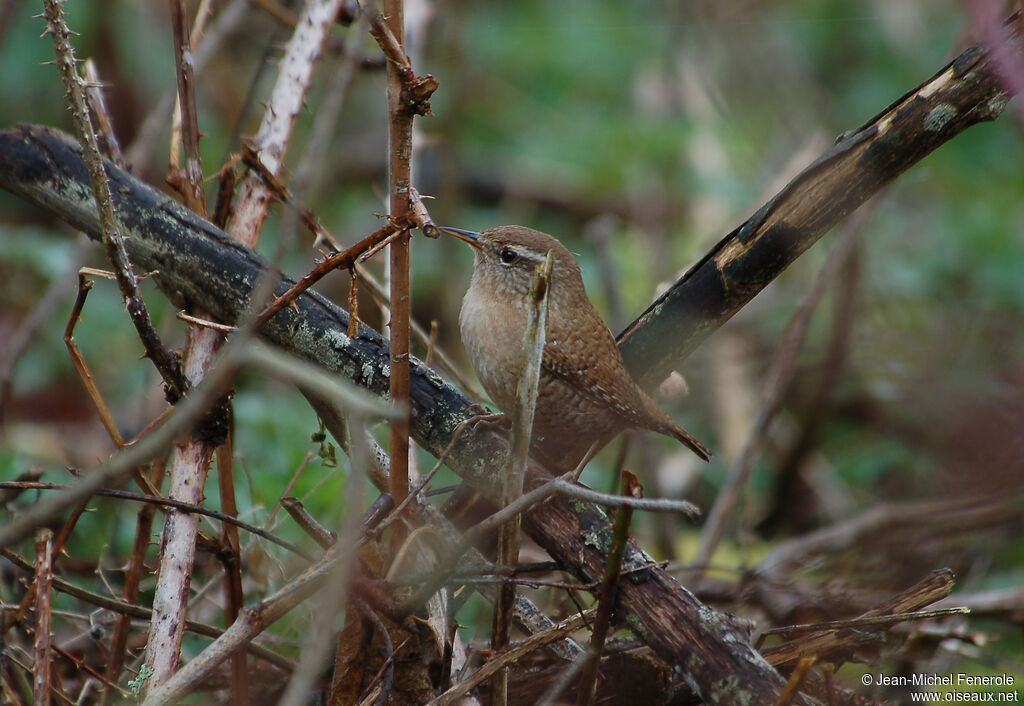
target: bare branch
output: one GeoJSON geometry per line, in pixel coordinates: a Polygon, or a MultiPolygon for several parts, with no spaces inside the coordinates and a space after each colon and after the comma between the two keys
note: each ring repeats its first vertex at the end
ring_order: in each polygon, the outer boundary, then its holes
{"type": "Polygon", "coordinates": [[[115,272],[129,315],[138,332],[147,354],[159,371],[166,385],[169,398],[173,403],[190,388],[175,356],[163,346],[139,291],[137,279],[131,266],[122,235],[97,139],[92,127],[84,94],[84,83],[78,75],[75,58],[63,12],[63,0],[46,0],[44,6],[48,32],[52,37],[59,67],[77,132],[83,145],[83,155],[89,174],[102,232],[102,241],[115,272]]]}
{"type": "Polygon", "coordinates": [[[33,687],[34,703],[44,706],[50,703],[50,669],[51,627],[51,588],[53,577],[53,533],[48,529],[42,529],[37,534],[35,545],[35,610],[34,673],[35,677],[33,687]]]}
{"type": "MultiPolygon", "coordinates": [[[[597,690],[598,669],[605,642],[610,628],[612,613],[614,609],[625,550],[628,542],[633,509],[627,506],[622,506],[617,510],[614,528],[614,534],[599,594],[597,610],[591,630],[591,639],[584,664],[577,695],[577,703],[583,705],[593,704],[597,690]]],[[[642,495],[642,488],[637,477],[627,469],[622,470],[622,496],[639,499],[642,495]]]]}
{"type": "MultiPolygon", "coordinates": [[[[512,411],[509,459],[505,472],[502,504],[508,504],[522,495],[529,457],[538,392],[543,351],[547,338],[548,302],[554,259],[553,251],[548,251],[544,262],[537,265],[526,300],[527,320],[524,335],[523,358],[520,363],[515,406],[512,411]]],[[[515,583],[507,582],[499,585],[493,613],[492,649],[499,651],[508,644],[510,627],[516,592],[515,583]]],[[[510,567],[519,561],[521,516],[516,514],[498,530],[497,564],[510,567]]],[[[492,701],[502,706],[507,702],[508,670],[500,670],[492,681],[492,701]]]]}

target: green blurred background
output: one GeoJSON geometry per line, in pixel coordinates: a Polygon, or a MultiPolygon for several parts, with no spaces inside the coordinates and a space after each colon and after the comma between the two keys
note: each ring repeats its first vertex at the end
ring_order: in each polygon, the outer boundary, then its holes
{"type": "MultiPolygon", "coordinates": [[[[855,128],[940,68],[972,41],[964,8],[949,1],[626,2],[607,0],[528,1],[409,4],[414,69],[440,79],[431,117],[417,120],[416,183],[437,222],[472,229],[515,222],[555,233],[579,256],[591,295],[616,333],[689,265],[847,129],[855,128]]],[[[799,360],[797,378],[729,537],[713,561],[733,581],[783,538],[846,518],[882,502],[956,498],[975,491],[998,491],[1020,500],[1024,469],[1024,151],[1019,125],[1010,111],[994,124],[976,126],[923,161],[872,202],[849,281],[854,313],[839,322],[832,291],[819,308],[799,360]],[[820,423],[800,457],[791,453],[810,416],[820,423]],[[841,367],[827,366],[837,328],[845,335],[841,367]]],[[[57,288],[54,308],[13,370],[0,439],[0,477],[10,479],[32,465],[46,468],[44,479],[64,481],[66,464],[88,466],[111,451],[69,362],[61,337],[73,301],[76,265],[104,266],[98,247],[81,248],[67,227],[7,194],[0,194],[0,342],[10,339],[50,286],[57,288]]],[[[706,468],[662,438],[637,437],[629,447],[626,464],[640,473],[651,495],[685,496],[708,509],[761,404],[765,370],[783,329],[827,256],[834,234],[823,239],[695,354],[682,369],[690,395],[664,402],[675,418],[718,452],[706,468]]],[[[79,57],[95,59],[119,138],[138,176],[159,187],[166,173],[170,112],[156,108],[176,86],[167,3],[73,0],[66,7],[79,57]]],[[[366,58],[345,96],[329,150],[312,159],[321,176],[303,200],[343,245],[378,228],[385,182],[386,117],[382,64],[371,40],[339,26],[336,38],[366,58]]],[[[242,136],[254,133],[288,31],[254,4],[197,76],[204,170],[211,179],[242,136]]],[[[248,520],[260,523],[307,452],[317,453],[315,416],[294,390],[247,375],[239,381],[235,409],[239,496],[248,520]]],[[[889,595],[941,565],[953,565],[966,592],[1020,585],[1024,572],[1020,521],[961,534],[934,551],[875,544],[807,581],[842,580],[889,595]]],[[[124,432],[137,433],[161,408],[161,394],[112,283],[99,281],[75,335],[124,432]]],[[[27,121],[71,130],[59,79],[36,3],[5,2],[0,17],[0,128],[27,121]]],[[[438,321],[438,342],[470,374],[457,334],[457,312],[471,266],[471,254],[454,241],[414,240],[414,314],[424,325],[438,321]]],[[[112,567],[129,551],[135,522],[121,504],[100,500],[85,519],[68,549],[72,557],[96,557],[101,543],[112,567]]],[[[313,460],[293,490],[327,526],[338,524],[345,472],[313,460]]],[[[642,516],[635,532],[656,554],[685,562],[700,528],[642,516]]],[[[298,170],[309,134],[344,59],[334,50],[324,60],[286,164],[298,170]]],[[[1021,663],[1021,632],[987,625],[1003,640],[994,648],[956,653],[978,670],[1021,663]]],[[[184,331],[172,308],[149,282],[145,295],[168,341],[179,346],[184,331]]],[[[301,275],[313,262],[312,239],[303,233],[282,264],[291,275],[301,275]]],[[[584,478],[604,489],[621,447],[615,442],[584,478]]],[[[283,221],[280,208],[265,227],[260,249],[271,254],[283,221]]],[[[337,275],[318,289],[345,302],[348,280],[337,275]]],[[[382,316],[364,294],[360,314],[379,329],[382,316]]],[[[279,583],[288,570],[279,565],[250,596],[279,583]]],[[[299,542],[303,535],[285,522],[279,532],[299,542]]],[[[368,268],[382,275],[381,257],[368,268]]]]}

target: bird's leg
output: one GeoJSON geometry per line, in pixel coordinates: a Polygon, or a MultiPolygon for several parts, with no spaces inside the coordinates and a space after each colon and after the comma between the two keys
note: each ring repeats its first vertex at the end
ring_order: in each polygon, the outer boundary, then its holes
{"type": "Polygon", "coordinates": [[[602,446],[601,440],[596,440],[590,447],[572,472],[570,477],[573,483],[578,483],[583,470],[586,466],[598,452],[602,446]]]}

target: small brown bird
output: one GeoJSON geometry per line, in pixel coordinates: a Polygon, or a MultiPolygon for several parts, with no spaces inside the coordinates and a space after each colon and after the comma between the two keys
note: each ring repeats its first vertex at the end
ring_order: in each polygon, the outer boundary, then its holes
{"type": "Polygon", "coordinates": [[[612,333],[588,298],[576,258],[553,236],[521,226],[506,225],[479,232],[444,227],[441,229],[473,246],[475,253],[473,276],[463,301],[459,320],[462,339],[480,381],[499,409],[509,414],[514,405],[523,356],[527,316],[527,297],[536,267],[553,250],[554,264],[548,296],[548,329],[543,353],[532,439],[543,460],[554,471],[573,469],[593,447],[595,451],[625,429],[648,429],[677,439],[706,461],[711,454],[702,443],[679,426],[635,383],[626,368],[612,333]]]}

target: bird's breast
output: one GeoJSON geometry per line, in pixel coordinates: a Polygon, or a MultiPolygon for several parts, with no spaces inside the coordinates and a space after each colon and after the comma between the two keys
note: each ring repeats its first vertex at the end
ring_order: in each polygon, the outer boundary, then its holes
{"type": "Polygon", "coordinates": [[[526,326],[525,302],[518,298],[482,298],[472,285],[464,297],[459,319],[461,337],[474,369],[484,388],[501,411],[509,411],[514,404],[517,382],[523,356],[523,342],[526,326]]]}

